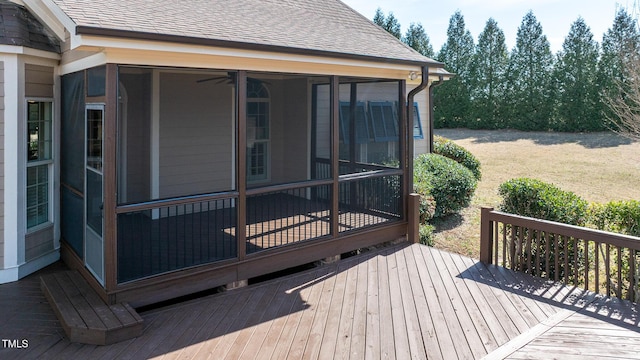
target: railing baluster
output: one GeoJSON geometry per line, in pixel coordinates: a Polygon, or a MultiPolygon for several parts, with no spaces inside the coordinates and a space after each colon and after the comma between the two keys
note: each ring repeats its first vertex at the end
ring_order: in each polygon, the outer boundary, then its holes
{"type": "Polygon", "coordinates": [[[584,270],[584,277],[585,289],[589,291],[589,276],[588,274],[590,270],[589,259],[588,251],[589,249],[589,243],[587,240],[583,240],[584,242],[584,259],[585,263],[584,270]]]}
{"type": "Polygon", "coordinates": [[[568,284],[570,274],[569,269],[568,242],[567,236],[564,236],[563,239],[564,259],[564,272],[563,276],[565,285],[566,284],[568,284]]]}
{"type": "Polygon", "coordinates": [[[621,247],[617,245],[617,284],[618,282],[617,291],[617,297],[621,299],[622,291],[622,263],[621,265],[622,254],[621,247]]]}
{"type": "Polygon", "coordinates": [[[545,230],[544,234],[545,250],[545,277],[550,279],[551,277],[549,272],[549,268],[550,268],[549,264],[552,260],[554,260],[549,257],[550,251],[550,243],[549,232],[545,230]]]}
{"type": "Polygon", "coordinates": [[[578,243],[579,239],[572,237],[573,241],[573,253],[574,251],[573,264],[574,282],[573,284],[577,286],[579,283],[579,260],[578,243]]]}
{"type": "Polygon", "coordinates": [[[502,266],[506,268],[506,263],[507,255],[506,257],[507,239],[507,235],[508,227],[506,223],[502,223],[502,231],[503,235],[502,248],[502,266]]]}
{"type": "Polygon", "coordinates": [[[633,249],[629,249],[629,281],[628,300],[633,301],[635,301],[635,250],[633,249]]]}
{"type": "Polygon", "coordinates": [[[599,257],[600,247],[600,243],[595,241],[594,246],[594,264],[595,270],[594,274],[595,278],[595,292],[599,294],[601,293],[600,288],[599,276],[600,262],[599,257]]]}
{"type": "Polygon", "coordinates": [[[532,229],[526,228],[526,262],[525,267],[526,273],[533,274],[532,263],[534,260],[532,256],[532,229]]]}
{"type": "Polygon", "coordinates": [[[492,243],[494,249],[493,251],[494,259],[493,264],[498,265],[499,265],[498,261],[499,239],[499,223],[497,222],[493,222],[494,227],[492,243]]]}
{"type": "Polygon", "coordinates": [[[606,296],[610,296],[611,293],[610,288],[611,284],[610,263],[610,244],[606,244],[605,249],[606,247],[605,260],[605,265],[606,285],[606,296]]]}

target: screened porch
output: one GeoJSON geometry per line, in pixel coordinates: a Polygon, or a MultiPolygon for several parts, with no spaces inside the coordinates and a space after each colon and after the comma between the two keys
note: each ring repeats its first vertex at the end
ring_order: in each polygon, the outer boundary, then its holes
{"type": "MultiPolygon", "coordinates": [[[[210,269],[267,258],[282,251],[292,254],[288,261],[264,265],[248,273],[276,271],[309,257],[296,257],[292,251],[313,243],[333,242],[393,224],[393,237],[406,233],[406,140],[411,127],[404,126],[405,82],[396,80],[197,69],[159,68],[110,65],[63,77],[63,89],[77,99],[65,104],[65,122],[77,132],[66,136],[85,136],[84,158],[66,148],[67,168],[63,167],[63,239],[104,288],[118,294],[121,284],[129,288],[138,280],[162,280],[159,276],[204,266],[210,269]],[[64,220],[81,213],[84,223],[64,220]],[[84,176],[83,182],[71,177],[71,169],[84,176]]],[[[390,232],[346,245],[330,245],[337,251],[388,236],[390,232]]],[[[316,254],[331,251],[328,247],[316,254]]]]}

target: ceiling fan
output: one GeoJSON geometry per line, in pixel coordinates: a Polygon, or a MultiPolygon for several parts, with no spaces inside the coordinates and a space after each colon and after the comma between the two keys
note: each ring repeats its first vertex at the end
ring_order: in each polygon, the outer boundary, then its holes
{"type": "MultiPolygon", "coordinates": [[[[218,76],[200,79],[195,82],[202,83],[211,81],[215,81],[214,85],[215,84],[223,84],[225,83],[229,85],[235,85],[237,77],[235,72],[228,72],[226,76],[218,76]]],[[[247,81],[251,83],[252,82],[256,84],[264,84],[271,85],[270,83],[256,78],[247,77],[247,81]]]]}

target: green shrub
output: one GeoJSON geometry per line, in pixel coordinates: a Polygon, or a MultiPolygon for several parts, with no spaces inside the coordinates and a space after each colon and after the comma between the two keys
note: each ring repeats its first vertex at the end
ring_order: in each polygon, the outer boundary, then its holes
{"type": "MultiPolygon", "coordinates": [[[[588,202],[571,192],[564,191],[553,185],[535,179],[523,178],[518,178],[507,181],[499,186],[499,193],[503,199],[499,210],[513,214],[581,226],[586,223],[588,207],[588,202]]],[[[574,254],[584,254],[584,245],[569,241],[566,245],[562,238],[556,239],[553,234],[547,236],[550,244],[546,244],[547,238],[542,236],[537,231],[515,226],[508,229],[513,235],[509,238],[510,243],[513,239],[538,238],[538,245],[530,249],[523,247],[519,270],[534,273],[541,273],[549,269],[548,277],[553,278],[557,275],[560,280],[577,272],[582,273],[584,266],[584,259],[579,256],[575,258],[574,254]],[[562,258],[567,257],[569,265],[566,269],[562,266],[556,268],[555,263],[556,254],[562,258]]],[[[515,243],[511,243],[510,247],[516,249],[515,243]]]]}
{"type": "Polygon", "coordinates": [[[640,201],[634,200],[628,201],[613,201],[606,204],[592,203],[589,207],[589,219],[590,225],[598,229],[613,232],[636,236],[640,237],[640,201]]]}
{"type": "Polygon", "coordinates": [[[436,205],[434,217],[441,217],[456,212],[469,205],[472,197],[477,185],[477,181],[470,170],[453,160],[437,154],[422,154],[415,159],[414,164],[414,183],[424,187],[428,189],[435,200],[436,205]]]}
{"type": "Polygon", "coordinates": [[[419,239],[420,243],[425,245],[432,246],[434,245],[434,241],[433,234],[435,227],[429,224],[421,224],[419,228],[419,239]]]}
{"type": "Polygon", "coordinates": [[[434,218],[436,207],[436,202],[431,193],[431,184],[422,181],[420,182],[414,183],[414,192],[420,195],[419,211],[420,215],[420,223],[424,224],[434,218]]]}
{"type": "Polygon", "coordinates": [[[587,201],[572,192],[562,190],[554,185],[543,182],[539,180],[527,178],[518,178],[507,181],[499,186],[499,193],[502,198],[502,202],[499,208],[502,211],[509,213],[568,224],[577,225],[584,225],[586,221],[588,205],[587,201]]]}
{"type": "Polygon", "coordinates": [[[473,154],[463,147],[455,143],[451,140],[440,136],[434,136],[433,152],[454,160],[464,166],[472,172],[477,180],[481,180],[481,165],[478,159],[473,154]]]}

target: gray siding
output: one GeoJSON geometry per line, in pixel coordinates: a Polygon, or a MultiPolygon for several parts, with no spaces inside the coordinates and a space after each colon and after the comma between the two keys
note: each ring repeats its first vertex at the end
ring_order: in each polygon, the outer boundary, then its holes
{"type": "MultiPolygon", "coordinates": [[[[429,119],[428,88],[419,93],[415,96],[414,100],[418,105],[418,109],[423,132],[423,139],[415,139],[414,154],[416,156],[420,154],[428,153],[429,129],[429,119]]],[[[406,90],[410,91],[411,87],[406,90]]]]}
{"type": "Polygon", "coordinates": [[[233,152],[232,144],[233,134],[232,87],[212,81],[197,83],[204,76],[195,74],[179,74],[163,73],[160,77],[160,194],[161,198],[230,190],[232,186],[232,174],[233,152]]]}
{"type": "Polygon", "coordinates": [[[42,255],[46,254],[54,249],[53,240],[52,242],[54,236],[53,231],[53,226],[49,226],[45,228],[30,233],[25,236],[25,260],[30,261],[35,259],[42,255]]]}
{"type": "Polygon", "coordinates": [[[282,81],[273,82],[271,88],[271,151],[271,183],[281,183],[308,180],[308,127],[309,121],[308,106],[307,79],[294,79],[282,81]]]}
{"type": "Polygon", "coordinates": [[[4,269],[4,172],[4,122],[4,108],[5,110],[4,101],[4,63],[0,61],[0,269],[4,269]]]}
{"type": "Polygon", "coordinates": [[[53,98],[54,71],[53,67],[48,67],[30,64],[25,64],[25,97],[38,97],[53,98]]]}

